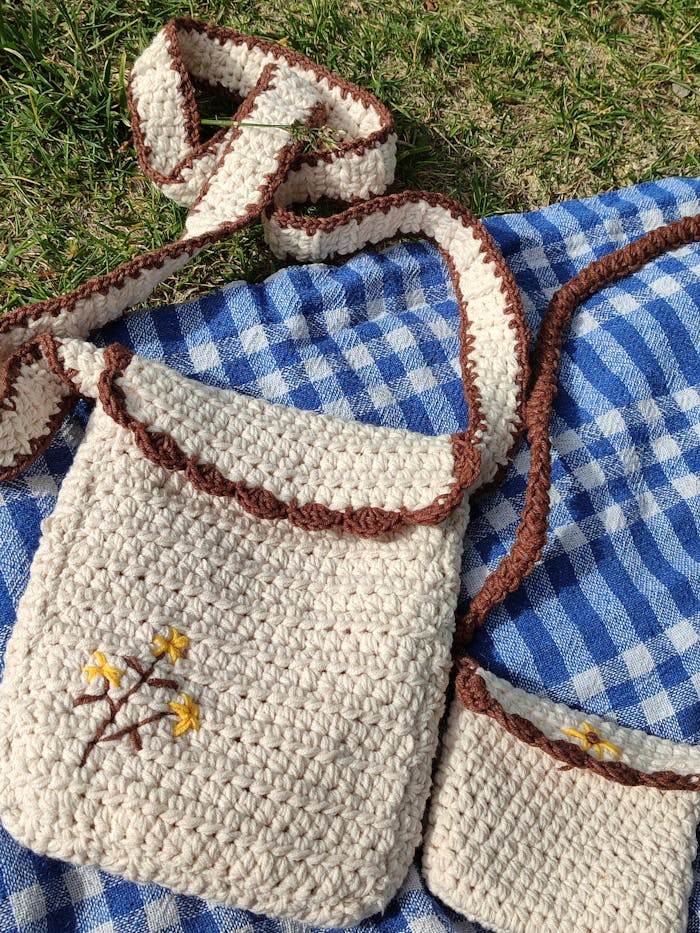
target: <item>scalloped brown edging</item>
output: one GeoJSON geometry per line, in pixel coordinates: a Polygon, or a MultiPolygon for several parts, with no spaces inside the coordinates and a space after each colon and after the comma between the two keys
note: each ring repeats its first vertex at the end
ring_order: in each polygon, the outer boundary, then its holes
{"type": "MultiPolygon", "coordinates": [[[[196,455],[188,456],[168,433],[151,430],[148,425],[132,416],[128,411],[124,391],[118,383],[134,357],[132,351],[119,344],[112,344],[104,350],[105,367],[98,380],[98,395],[104,411],[119,425],[131,433],[138,448],[149,461],[166,470],[183,472],[190,483],[197,489],[208,494],[233,499],[245,510],[256,517],[269,520],[286,519],[296,526],[308,531],[340,529],[358,536],[372,538],[382,536],[409,525],[434,525],[444,520],[461,501],[463,489],[456,484],[432,504],[420,510],[403,509],[392,511],[370,506],[337,510],[315,503],[300,505],[294,501],[287,503],[261,487],[253,487],[244,482],[228,480],[213,463],[200,463],[196,455]]],[[[76,393],[75,371],[65,369],[58,353],[60,342],[46,333],[36,339],[36,344],[51,368],[76,393]]]]}
{"type": "Polygon", "coordinates": [[[529,720],[517,714],[508,712],[490,693],[484,679],[478,672],[478,663],[470,658],[462,658],[458,663],[458,671],[456,681],[456,694],[465,709],[475,713],[488,716],[500,724],[506,731],[525,744],[538,748],[554,759],[563,763],[569,768],[588,769],[608,780],[627,786],[644,786],[661,790],[700,791],[700,774],[680,775],[672,771],[643,772],[621,761],[602,761],[587,753],[583,748],[568,741],[551,739],[529,720]]]}

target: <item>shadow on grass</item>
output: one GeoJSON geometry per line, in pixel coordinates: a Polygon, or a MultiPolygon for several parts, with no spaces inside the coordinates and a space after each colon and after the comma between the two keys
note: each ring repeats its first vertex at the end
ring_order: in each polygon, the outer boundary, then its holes
{"type": "Polygon", "coordinates": [[[391,190],[416,189],[437,191],[455,199],[467,207],[478,217],[526,209],[518,192],[509,188],[502,167],[491,162],[469,145],[469,138],[447,140],[422,123],[397,119],[398,144],[396,178],[391,190]]]}

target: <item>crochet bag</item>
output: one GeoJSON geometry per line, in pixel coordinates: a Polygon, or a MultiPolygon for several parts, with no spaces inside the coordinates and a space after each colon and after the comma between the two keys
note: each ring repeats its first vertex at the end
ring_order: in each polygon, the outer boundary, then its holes
{"type": "Polygon", "coordinates": [[[520,430],[527,338],[518,292],[488,233],[469,213],[445,198],[413,192],[359,201],[383,190],[393,175],[394,137],[390,116],[377,100],[286,49],[189,21],[173,21],[135,64],[129,89],[134,135],[143,170],[171,197],[190,208],[183,238],[65,296],[18,310],[0,320],[0,480],[15,478],[44,450],[78,397],[95,401],[86,436],[48,518],[9,644],[0,696],[0,759],[7,782],[0,804],[1,822],[18,841],[41,853],[250,909],[322,925],[349,925],[384,907],[403,879],[418,843],[447,681],[469,492],[504,465],[520,430]],[[116,345],[98,350],[84,336],[141,300],[194,254],[262,216],[273,251],[307,261],[345,255],[401,235],[432,239],[448,261],[461,309],[462,366],[470,418],[468,431],[438,438],[351,422],[204,386],[116,345]],[[192,83],[200,82],[244,99],[231,126],[202,144],[192,83]],[[358,201],[344,213],[323,220],[296,216],[285,206],[324,197],[358,201]],[[340,136],[338,147],[304,151],[307,129],[322,124],[340,136]]]}
{"type": "MultiPolygon", "coordinates": [[[[457,911],[497,933],[573,933],[647,931],[684,932],[700,808],[700,748],[664,740],[523,692],[463,655],[457,666],[456,688],[432,794],[422,860],[423,871],[430,890],[457,911]]],[[[543,321],[533,365],[533,380],[524,418],[531,443],[531,464],[526,503],[512,552],[488,580],[460,624],[460,643],[464,649],[474,630],[531,569],[544,543],[549,505],[550,446],[548,424],[554,398],[561,340],[574,309],[604,286],[624,278],[669,249],[700,239],[700,214],[659,228],[586,268],[555,295],[543,321]]]]}

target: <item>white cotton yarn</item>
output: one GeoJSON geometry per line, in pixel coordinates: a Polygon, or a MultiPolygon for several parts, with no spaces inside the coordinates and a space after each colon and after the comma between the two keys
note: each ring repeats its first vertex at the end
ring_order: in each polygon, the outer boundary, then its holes
{"type": "MultiPolygon", "coordinates": [[[[52,516],[44,524],[42,539],[7,651],[5,677],[0,687],[0,757],[7,783],[0,812],[5,829],[33,850],[79,864],[97,865],[136,881],[161,883],[179,892],[323,926],[347,926],[382,908],[403,880],[418,842],[447,680],[466,504],[439,526],[414,526],[386,538],[366,539],[340,531],[303,531],[287,521],[260,521],[233,502],[195,490],[182,473],[167,471],[145,460],[130,433],[97,408],[52,516]],[[82,768],[80,757],[107,713],[102,701],[74,708],[73,701],[88,689],[83,671],[97,650],[126,674],[114,695],[117,699],[139,679],[123,660],[128,654],[149,662],[154,634],[167,636],[170,625],[189,638],[189,650],[160,676],[177,678],[178,691],[155,686],[142,689],[123,708],[114,725],[121,728],[162,710],[183,691],[198,704],[200,728],[174,739],[169,718],[143,727],[138,753],[126,738],[98,745],[82,768]]],[[[421,471],[426,463],[406,445],[405,471],[421,471]]],[[[276,442],[280,457],[288,457],[295,445],[282,436],[276,442]]],[[[364,426],[342,422],[344,436],[364,435],[364,426]]],[[[199,427],[216,444],[216,424],[199,427]]],[[[202,418],[196,392],[189,416],[202,418]]],[[[151,385],[157,390],[159,367],[154,367],[151,385]]]]}
{"type": "MultiPolygon", "coordinates": [[[[256,514],[257,500],[239,502],[220,491],[237,482],[262,494],[264,508],[306,509],[312,523],[317,510],[381,510],[409,516],[450,498],[456,479],[453,439],[385,429],[276,405],[188,380],[159,363],[135,356],[106,382],[110,354],[79,338],[63,338],[41,357],[28,357],[20,379],[22,392],[41,391],[46,374],[97,402],[83,443],[44,529],[8,649],[0,697],[0,755],[10,779],[0,816],[9,832],[35,851],[252,910],[324,926],[348,926],[383,908],[402,882],[418,843],[448,676],[462,541],[468,518],[467,497],[444,521],[418,521],[370,538],[336,527],[320,530],[256,514]],[[159,669],[143,680],[159,643],[175,653],[158,656],[159,669]]],[[[517,422],[519,364],[510,309],[491,259],[486,262],[469,225],[433,204],[431,214],[444,212],[452,247],[450,259],[463,298],[494,319],[493,340],[509,338],[513,355],[489,386],[482,375],[495,348],[475,327],[467,358],[480,376],[475,395],[485,416],[477,439],[486,469],[505,459],[517,422]],[[505,429],[493,400],[500,398],[511,420],[505,429]],[[478,303],[491,288],[492,302],[478,303]]],[[[422,223],[426,209],[421,199],[387,215],[385,230],[415,210],[422,223]]],[[[7,450],[20,443],[14,411],[0,426],[7,450]]]]}
{"type": "MultiPolygon", "coordinates": [[[[338,528],[308,530],[285,519],[263,518],[227,495],[201,488],[216,467],[216,484],[242,483],[287,508],[349,510],[377,509],[410,515],[448,497],[455,484],[453,439],[379,428],[277,405],[192,382],[159,363],[135,357],[105,389],[108,352],[75,337],[55,344],[62,375],[97,403],[87,433],[42,536],[8,649],[0,697],[0,753],[10,786],[0,808],[3,824],[19,841],[38,852],[241,907],[324,926],[348,926],[383,908],[404,878],[419,839],[449,669],[462,540],[468,517],[467,498],[441,523],[414,523],[370,538],[338,528]],[[153,662],[154,639],[173,645],[183,637],[188,649],[138,687],[140,672],[153,662]],[[177,737],[171,729],[190,709],[190,726],[177,737]],[[199,472],[191,477],[174,450],[199,472]]],[[[492,459],[505,457],[512,435],[487,422],[480,444],[492,459]]],[[[15,421],[7,418],[10,448],[15,421]]],[[[477,339],[473,353],[489,352],[477,339]]],[[[497,301],[490,312],[506,315],[497,301]]]]}

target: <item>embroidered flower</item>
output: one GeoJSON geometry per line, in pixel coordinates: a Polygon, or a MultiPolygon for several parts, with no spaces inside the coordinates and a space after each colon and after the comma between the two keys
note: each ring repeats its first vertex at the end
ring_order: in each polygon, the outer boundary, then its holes
{"type": "Polygon", "coordinates": [[[592,750],[598,756],[599,760],[603,760],[606,752],[611,756],[613,760],[619,760],[622,751],[619,747],[608,741],[603,739],[601,732],[585,721],[579,725],[578,729],[568,728],[562,728],[562,732],[568,736],[577,740],[584,751],[592,750]]]}
{"type": "Polygon", "coordinates": [[[88,665],[83,668],[83,672],[87,674],[88,684],[92,683],[95,678],[101,676],[112,686],[119,687],[121,682],[121,678],[125,672],[108,663],[105,654],[99,651],[94,651],[93,657],[97,663],[94,665],[88,665]]]}
{"type": "Polygon", "coordinates": [[[170,710],[178,716],[178,720],[173,727],[173,736],[178,737],[184,734],[191,729],[196,731],[200,729],[199,716],[199,707],[187,693],[180,694],[184,702],[180,703],[172,701],[168,704],[170,710]]]}
{"type": "Polygon", "coordinates": [[[177,717],[172,732],[173,739],[191,730],[199,730],[200,706],[187,694],[182,692],[178,679],[156,676],[156,669],[166,655],[174,666],[190,645],[190,639],[171,626],[167,637],[154,635],[152,642],[156,647],[151,650],[154,656],[148,664],[135,655],[124,655],[123,660],[129,671],[121,670],[108,663],[105,653],[96,650],[93,655],[96,663],[83,668],[90,684],[96,677],[103,677],[106,682],[105,688],[98,693],[87,692],[73,698],[73,706],[76,710],[86,705],[103,704],[107,707],[104,718],[96,727],[95,733],[85,746],[79,767],[84,766],[95,749],[100,745],[128,737],[133,749],[138,753],[143,747],[141,731],[166,718],[177,717]],[[171,702],[166,706],[159,693],[153,696],[153,703],[142,704],[137,717],[121,713],[135,695],[150,688],[168,690],[180,695],[181,702],[171,702]],[[131,679],[130,687],[115,697],[109,690],[110,686],[120,687],[123,676],[131,679]]]}
{"type": "Polygon", "coordinates": [[[189,645],[190,641],[188,637],[171,626],[169,630],[169,634],[167,638],[158,634],[153,637],[152,642],[156,647],[151,651],[156,658],[163,656],[166,652],[173,666],[183,656],[189,645]]]}

